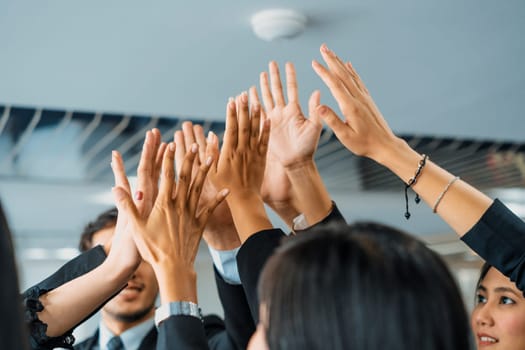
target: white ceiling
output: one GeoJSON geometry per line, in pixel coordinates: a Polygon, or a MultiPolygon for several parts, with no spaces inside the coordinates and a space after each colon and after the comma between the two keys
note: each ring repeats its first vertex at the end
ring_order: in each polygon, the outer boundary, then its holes
{"type": "MultiPolygon", "coordinates": [[[[311,60],[320,58],[318,48],[323,41],[346,59],[352,60],[394,130],[403,134],[514,141],[524,142],[525,118],[523,114],[523,100],[525,96],[525,2],[521,0],[451,0],[345,1],[341,0],[239,1],[147,1],[125,0],[80,2],[61,0],[43,2],[2,0],[0,6],[0,104],[90,111],[155,114],[167,117],[222,120],[227,98],[257,83],[259,72],[265,69],[269,60],[274,59],[281,63],[292,60],[296,65],[303,102],[312,90],[321,88],[324,102],[334,103],[310,67],[311,60]],[[267,43],[256,38],[249,27],[249,18],[255,11],[275,7],[294,8],[307,15],[310,21],[305,33],[294,39],[267,43]]],[[[13,226],[20,232],[78,232],[81,225],[104,207],[81,202],[72,204],[100,188],[33,185],[17,179],[0,182],[0,192],[12,219],[13,226]]],[[[371,195],[340,198],[349,217],[376,217],[379,210],[386,221],[398,225],[406,225],[402,216],[403,199],[397,195],[382,194],[377,198],[371,195]],[[384,207],[380,211],[377,206],[380,201],[384,207]]],[[[422,214],[419,220],[415,214],[406,228],[415,232],[441,233],[447,228],[437,218],[422,214]]]]}

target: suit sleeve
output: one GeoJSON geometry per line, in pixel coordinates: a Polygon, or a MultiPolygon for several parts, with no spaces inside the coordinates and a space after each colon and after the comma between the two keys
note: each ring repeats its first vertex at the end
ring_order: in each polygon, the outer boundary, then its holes
{"type": "MultiPolygon", "coordinates": [[[[249,341],[252,335],[255,331],[255,325],[253,321],[248,302],[245,295],[244,288],[240,285],[235,285],[227,283],[220,275],[216,269],[214,269],[217,288],[219,296],[224,312],[224,319],[225,331],[218,333],[210,344],[210,349],[246,349],[249,341]]],[[[205,317],[205,329],[207,323],[205,317]]]]}
{"type": "Polygon", "coordinates": [[[255,324],[258,322],[258,305],[257,286],[260,275],[265,264],[268,259],[279,245],[283,237],[287,237],[281,229],[272,229],[270,230],[264,230],[256,233],[246,240],[241,247],[237,255],[237,261],[239,273],[249,307],[255,324]]]}
{"type": "Polygon", "coordinates": [[[462,238],[464,242],[484,259],[492,266],[511,279],[525,295],[525,222],[515,215],[502,203],[497,198],[480,219],[462,238]]]}
{"type": "Polygon", "coordinates": [[[160,323],[158,329],[157,350],[166,350],[170,349],[187,350],[208,350],[209,348],[204,326],[202,321],[196,317],[183,315],[173,315],[160,323]]]}
{"type": "MultiPolygon", "coordinates": [[[[37,312],[43,311],[43,306],[39,300],[40,296],[98,267],[107,258],[101,245],[87,251],[63,265],[60,269],[44,280],[28,289],[22,294],[24,311],[25,321],[29,329],[29,340],[32,349],[52,349],[59,347],[72,349],[74,338],[72,334],[73,328],[60,337],[55,337],[51,338],[46,335],[47,325],[42,322],[38,319],[37,312]]],[[[94,314],[98,310],[93,310],[94,314]]]]}

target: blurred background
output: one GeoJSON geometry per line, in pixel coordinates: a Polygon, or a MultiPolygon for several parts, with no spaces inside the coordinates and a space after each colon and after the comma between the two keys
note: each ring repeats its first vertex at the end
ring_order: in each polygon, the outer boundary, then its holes
{"type": "MultiPolygon", "coordinates": [[[[520,0],[492,1],[412,0],[386,1],[300,0],[278,1],[194,1],[190,2],[117,0],[108,3],[98,0],[83,3],[60,0],[49,2],[2,0],[0,8],[0,197],[13,230],[23,289],[32,285],[78,254],[78,239],[83,226],[111,205],[110,151],[115,148],[123,154],[129,174],[134,176],[145,131],[157,126],[168,142],[184,120],[192,120],[221,135],[226,99],[258,83],[259,73],[267,68],[268,61],[276,59],[282,67],[287,60],[295,63],[303,107],[311,91],[320,88],[323,103],[337,106],[310,66],[312,59],[320,59],[318,48],[324,42],[342,57],[352,61],[394,131],[443,167],[510,206],[519,215],[525,218],[525,118],[522,107],[525,96],[525,39],[525,2],[520,0]],[[273,7],[297,10],[303,31],[293,37],[268,41],[258,38],[251,27],[252,15],[273,7]]],[[[328,130],[323,132],[316,160],[330,192],[348,220],[379,220],[417,235],[446,258],[462,288],[468,308],[472,306],[480,259],[457,240],[457,236],[423,204],[416,206],[410,193],[411,219],[404,219],[404,184],[371,161],[352,156],[328,130]]],[[[198,255],[199,301],[204,312],[222,313],[215,290],[211,260],[204,244],[198,255]]],[[[78,338],[84,338],[94,321],[77,332],[78,338]]],[[[271,30],[280,23],[262,24],[271,30]]]]}

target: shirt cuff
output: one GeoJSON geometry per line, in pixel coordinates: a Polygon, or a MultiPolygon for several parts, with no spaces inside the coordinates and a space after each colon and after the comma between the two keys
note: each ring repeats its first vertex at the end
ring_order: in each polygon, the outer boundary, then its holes
{"type": "Polygon", "coordinates": [[[229,250],[222,251],[216,250],[209,246],[208,246],[213,262],[219,274],[224,280],[226,282],[233,285],[240,285],[241,283],[237,265],[236,257],[240,247],[229,250]]]}

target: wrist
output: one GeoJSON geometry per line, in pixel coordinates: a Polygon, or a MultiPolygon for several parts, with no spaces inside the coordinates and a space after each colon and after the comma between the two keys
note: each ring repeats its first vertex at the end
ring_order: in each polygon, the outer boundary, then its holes
{"type": "Polygon", "coordinates": [[[221,251],[231,250],[236,248],[241,245],[237,232],[234,225],[230,225],[223,228],[206,228],[203,233],[203,238],[209,247],[216,250],[221,251]]]}
{"type": "Polygon", "coordinates": [[[194,267],[171,260],[156,264],[153,267],[159,287],[159,292],[162,304],[178,301],[188,301],[197,303],[197,284],[196,286],[197,276],[194,267]]]}
{"type": "Polygon", "coordinates": [[[386,150],[373,158],[372,159],[396,174],[406,184],[413,175],[418,163],[421,159],[422,156],[408,145],[406,141],[400,138],[395,138],[397,139],[388,146],[386,150]]]}

